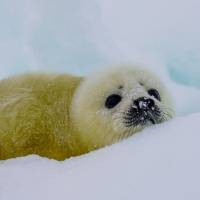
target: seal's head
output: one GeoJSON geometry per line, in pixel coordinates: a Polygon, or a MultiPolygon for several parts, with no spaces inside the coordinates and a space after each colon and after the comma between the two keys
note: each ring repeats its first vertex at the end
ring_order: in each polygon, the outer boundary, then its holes
{"type": "Polygon", "coordinates": [[[139,67],[129,66],[120,67],[108,70],[102,73],[95,74],[83,81],[79,88],[74,96],[71,109],[72,109],[72,118],[74,126],[77,130],[80,139],[89,150],[101,147],[110,144],[127,137],[141,130],[150,125],[157,124],[172,118],[174,112],[173,111],[170,96],[165,87],[158,77],[145,69],[139,67]]]}

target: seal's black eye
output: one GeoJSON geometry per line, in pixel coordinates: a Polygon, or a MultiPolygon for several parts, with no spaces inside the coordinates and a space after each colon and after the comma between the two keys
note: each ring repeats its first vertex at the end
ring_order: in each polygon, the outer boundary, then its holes
{"type": "Polygon", "coordinates": [[[113,95],[108,96],[105,103],[105,106],[109,109],[113,108],[121,101],[122,97],[121,96],[116,94],[111,94],[113,95]]]}
{"type": "Polygon", "coordinates": [[[159,92],[155,89],[151,89],[147,91],[149,92],[147,93],[151,96],[152,96],[158,100],[161,101],[161,98],[159,92]]]}

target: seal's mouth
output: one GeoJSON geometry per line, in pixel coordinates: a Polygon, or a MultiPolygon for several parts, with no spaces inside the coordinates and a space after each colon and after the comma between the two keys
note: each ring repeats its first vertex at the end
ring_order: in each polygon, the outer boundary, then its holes
{"type": "Polygon", "coordinates": [[[149,109],[138,109],[134,107],[131,107],[128,112],[124,115],[124,123],[126,127],[139,126],[137,125],[145,126],[157,124],[161,122],[161,111],[158,106],[155,105],[153,108],[149,109]]]}

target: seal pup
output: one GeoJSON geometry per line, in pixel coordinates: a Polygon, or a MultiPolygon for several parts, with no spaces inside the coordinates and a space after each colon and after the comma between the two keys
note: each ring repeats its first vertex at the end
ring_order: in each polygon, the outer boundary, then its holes
{"type": "Polygon", "coordinates": [[[172,118],[174,114],[170,96],[164,85],[156,75],[141,67],[124,65],[105,70],[102,73],[96,72],[90,76],[84,78],[75,76],[68,74],[58,74],[38,73],[19,75],[5,79],[0,81],[0,159],[5,159],[33,154],[54,159],[61,160],[74,156],[80,155],[116,142],[121,140],[149,126],[163,122],[172,118]]]}

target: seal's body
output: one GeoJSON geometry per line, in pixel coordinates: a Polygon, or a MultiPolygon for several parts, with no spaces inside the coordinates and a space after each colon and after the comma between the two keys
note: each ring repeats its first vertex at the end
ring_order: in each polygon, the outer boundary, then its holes
{"type": "Polygon", "coordinates": [[[160,123],[171,118],[173,113],[170,97],[165,87],[155,75],[146,70],[133,66],[123,66],[100,73],[96,73],[86,78],[77,77],[65,74],[28,74],[16,76],[0,81],[0,159],[5,159],[32,154],[36,154],[46,157],[61,160],[73,156],[80,155],[98,148],[114,143],[135,133],[150,125],[160,123]]]}
{"type": "Polygon", "coordinates": [[[68,75],[38,74],[27,74],[9,78],[0,82],[0,159],[4,159],[31,154],[39,154],[39,155],[60,160],[78,154],[81,149],[71,128],[70,109],[71,102],[76,88],[80,84],[81,78],[68,75]]]}

